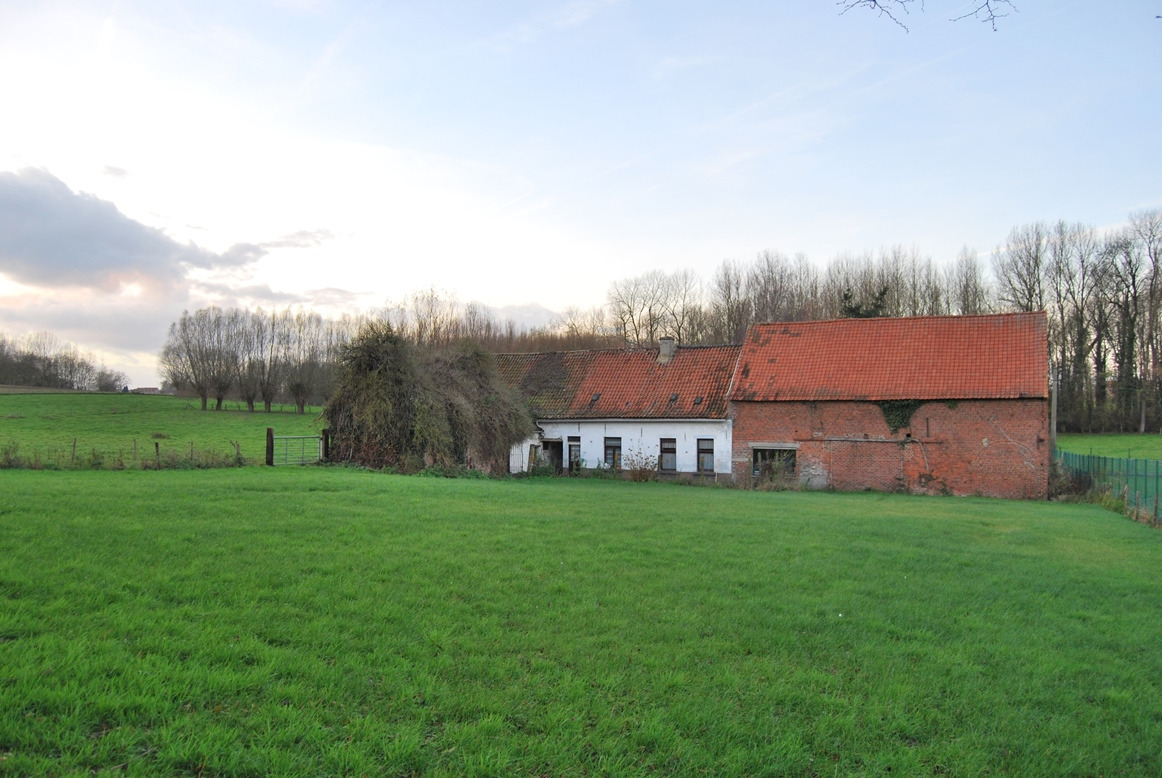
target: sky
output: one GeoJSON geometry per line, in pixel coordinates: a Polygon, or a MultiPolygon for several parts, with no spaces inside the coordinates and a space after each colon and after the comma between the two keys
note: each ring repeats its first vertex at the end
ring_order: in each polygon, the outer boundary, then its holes
{"type": "Polygon", "coordinates": [[[969,246],[986,259],[1015,226],[1059,219],[1113,229],[1135,211],[1162,207],[1161,1],[1019,0],[994,29],[973,19],[950,21],[971,7],[960,0],[928,0],[900,17],[907,29],[862,8],[847,12],[834,0],[688,2],[684,0],[453,0],[421,3],[366,0],[206,0],[162,4],[152,0],[0,0],[0,334],[51,332],[128,375],[131,385],[158,385],[156,362],[170,322],[200,306],[307,307],[330,316],[374,310],[426,289],[500,309],[535,305],[553,311],[601,305],[612,282],[654,271],[692,270],[707,282],[724,259],[748,261],[764,250],[804,254],[822,267],[834,257],[906,245],[942,265],[969,246]]]}

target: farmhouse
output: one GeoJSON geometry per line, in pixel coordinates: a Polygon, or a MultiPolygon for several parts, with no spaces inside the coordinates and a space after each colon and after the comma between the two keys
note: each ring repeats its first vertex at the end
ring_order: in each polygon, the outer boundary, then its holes
{"type": "Polygon", "coordinates": [[[510,471],[519,472],[545,461],[560,470],[653,468],[663,474],[688,473],[743,483],[771,480],[809,488],[894,491],[1045,499],[1051,450],[1046,319],[1044,312],[977,316],[836,320],[752,325],[742,346],[682,347],[664,338],[658,348],[499,355],[498,364],[504,382],[518,389],[535,413],[539,434],[511,450],[510,471]]]}
{"type": "Polygon", "coordinates": [[[663,338],[658,348],[643,348],[498,355],[497,363],[502,380],[519,391],[534,412],[539,434],[512,449],[509,470],[522,473],[540,461],[561,470],[650,468],[664,475],[690,474],[710,479],[731,477],[732,445],[726,399],[740,350],[739,346],[679,347],[671,338],[663,338]]]}
{"type": "Polygon", "coordinates": [[[733,421],[733,470],[736,480],[760,476],[767,470],[787,472],[806,487],[985,495],[1012,498],[1047,498],[1051,451],[1046,317],[1042,312],[983,316],[856,319],[755,325],[747,332],[730,396],[730,415],[733,421]]]}

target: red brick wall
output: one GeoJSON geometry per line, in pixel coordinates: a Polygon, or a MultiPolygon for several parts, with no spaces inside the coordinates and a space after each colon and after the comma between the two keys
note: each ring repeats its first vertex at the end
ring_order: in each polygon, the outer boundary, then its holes
{"type": "Polygon", "coordinates": [[[988,401],[931,402],[921,405],[912,415],[910,425],[892,433],[880,407],[873,403],[847,402],[802,402],[733,403],[733,470],[736,481],[750,478],[752,449],[767,444],[796,444],[796,469],[799,482],[813,488],[832,488],[843,491],[870,490],[993,496],[1018,499],[1045,499],[1048,493],[1049,451],[1049,413],[1047,400],[994,400],[988,401]]]}

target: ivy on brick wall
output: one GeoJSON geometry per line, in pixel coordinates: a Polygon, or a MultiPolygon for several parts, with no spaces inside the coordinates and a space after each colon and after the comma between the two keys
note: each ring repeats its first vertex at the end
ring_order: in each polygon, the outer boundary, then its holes
{"type": "Polygon", "coordinates": [[[911,419],[916,410],[925,403],[918,400],[890,400],[877,403],[881,410],[890,430],[894,434],[903,428],[910,426],[911,419]]]}

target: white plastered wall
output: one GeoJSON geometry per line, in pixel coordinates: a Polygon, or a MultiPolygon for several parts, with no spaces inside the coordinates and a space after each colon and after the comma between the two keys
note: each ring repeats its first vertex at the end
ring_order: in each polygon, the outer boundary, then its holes
{"type": "Polygon", "coordinates": [[[660,454],[661,438],[674,438],[676,443],[677,473],[697,473],[697,446],[699,438],[714,440],[714,465],[717,476],[731,475],[731,422],[727,420],[615,420],[541,421],[536,423],[543,433],[514,446],[510,453],[510,472],[527,472],[532,464],[529,460],[531,446],[538,446],[547,441],[558,441],[562,444],[564,457],[568,459],[569,437],[580,437],[582,468],[593,469],[604,465],[605,438],[621,438],[623,462],[629,462],[635,457],[648,457],[656,461],[660,454]]]}

